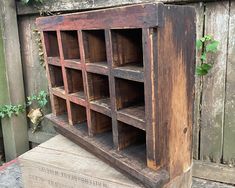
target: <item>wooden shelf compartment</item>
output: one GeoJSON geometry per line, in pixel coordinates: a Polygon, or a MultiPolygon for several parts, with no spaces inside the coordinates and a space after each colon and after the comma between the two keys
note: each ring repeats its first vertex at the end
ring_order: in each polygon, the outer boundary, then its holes
{"type": "Polygon", "coordinates": [[[52,92],[58,96],[64,96],[65,94],[64,84],[62,72],[62,68],[58,66],[52,65],[48,65],[50,80],[52,92]]]}
{"type": "Polygon", "coordinates": [[[44,42],[46,50],[47,57],[60,57],[59,53],[59,49],[57,35],[56,31],[45,31],[43,32],[44,36],[44,42]]]}
{"type": "Polygon", "coordinates": [[[108,76],[99,74],[91,73],[87,73],[88,83],[88,92],[90,104],[90,108],[104,114],[109,116],[111,115],[110,98],[109,87],[109,83],[108,76]]]}
{"type": "Polygon", "coordinates": [[[85,55],[85,59],[86,63],[94,63],[98,65],[103,66],[107,64],[106,46],[105,41],[105,35],[104,30],[84,30],[83,33],[83,40],[85,55]]]}
{"type": "Polygon", "coordinates": [[[68,89],[68,92],[70,100],[77,103],[80,103],[75,101],[82,100],[85,102],[85,98],[84,89],[83,80],[82,71],[80,70],[68,68],[66,68],[66,73],[68,89]]]}
{"type": "Polygon", "coordinates": [[[86,112],[86,108],[85,107],[72,102],[70,102],[71,112],[71,121],[70,121],[72,125],[81,126],[86,126],[87,118],[86,112]]]}
{"type": "Polygon", "coordinates": [[[115,83],[116,99],[117,115],[117,119],[120,121],[128,123],[133,126],[134,126],[143,130],[145,130],[145,112],[144,91],[144,84],[139,82],[132,81],[119,78],[115,78],[115,83]]]}
{"type": "Polygon", "coordinates": [[[128,124],[118,121],[117,125],[118,127],[118,148],[121,154],[126,157],[129,158],[134,159],[132,160],[136,161],[144,166],[146,166],[146,160],[147,162],[146,155],[146,132],[138,128],[132,126],[128,124]]]}
{"type": "Polygon", "coordinates": [[[143,59],[142,38],[142,29],[112,29],[111,32],[111,36],[113,55],[113,67],[118,69],[119,70],[123,70],[131,72],[139,73],[139,74],[143,73],[143,59]],[[122,67],[123,68],[118,68],[118,67],[122,67]]]}
{"type": "Polygon", "coordinates": [[[109,117],[101,113],[97,112],[93,110],[91,110],[91,131],[94,137],[101,143],[105,145],[107,145],[111,147],[113,146],[112,126],[112,119],[109,117]]]}
{"type": "Polygon", "coordinates": [[[79,64],[80,60],[80,53],[78,39],[78,35],[76,30],[74,31],[61,31],[61,41],[63,52],[64,60],[68,60],[74,63],[78,62],[79,64]]]}
{"type": "Polygon", "coordinates": [[[53,101],[52,106],[52,110],[55,116],[56,115],[58,117],[59,117],[65,121],[68,122],[68,114],[66,102],[66,99],[61,98],[55,95],[53,95],[52,98],[53,101]]]}

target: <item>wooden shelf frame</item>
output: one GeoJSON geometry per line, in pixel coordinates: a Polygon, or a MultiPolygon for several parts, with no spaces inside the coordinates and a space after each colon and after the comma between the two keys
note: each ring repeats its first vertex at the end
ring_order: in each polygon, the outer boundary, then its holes
{"type": "Polygon", "coordinates": [[[195,27],[192,22],[195,16],[191,8],[168,6],[159,3],[128,6],[123,8],[117,8],[42,18],[37,19],[37,24],[42,34],[42,39],[44,46],[46,64],[50,90],[50,95],[53,113],[47,117],[55,122],[57,131],[86,148],[95,148],[93,152],[107,161],[114,163],[119,168],[129,173],[150,187],[161,186],[175,177],[181,175],[185,172],[182,166],[190,166],[191,162],[189,150],[192,119],[191,117],[192,105],[194,58],[194,39],[195,27]],[[170,91],[174,89],[174,81],[183,93],[174,90],[185,102],[181,100],[182,106],[178,105],[176,96],[170,91]],[[173,157],[172,153],[178,144],[186,143],[183,147],[184,157],[178,152],[173,157]],[[49,70],[52,66],[59,72],[58,84],[54,84],[58,75],[49,70]],[[189,21],[182,24],[177,18],[177,13],[189,21]],[[185,76],[188,80],[178,80],[178,75],[185,76]],[[176,144],[169,137],[176,134],[176,144]],[[190,55],[181,52],[192,49],[190,55]],[[56,50],[51,50],[50,45],[55,45],[56,50]],[[181,60],[177,55],[181,53],[183,54],[181,60]],[[187,119],[187,125],[183,125],[180,121],[185,122],[187,119]],[[109,19],[115,14],[116,19],[109,19]],[[185,114],[182,110],[183,109],[190,114],[185,114]],[[185,134],[181,135],[182,127],[185,134]],[[180,37],[180,41],[173,37],[180,37]],[[67,47],[74,47],[71,51],[67,47]],[[181,158],[187,159],[184,163],[181,158]],[[167,28],[174,30],[169,32],[167,28]],[[179,162],[179,168],[175,162],[179,162]],[[131,160],[134,165],[130,166],[131,160]],[[177,119],[177,115],[182,116],[177,119]],[[173,120],[177,122],[175,126],[173,120]],[[166,45],[170,41],[170,45],[166,45]]]}

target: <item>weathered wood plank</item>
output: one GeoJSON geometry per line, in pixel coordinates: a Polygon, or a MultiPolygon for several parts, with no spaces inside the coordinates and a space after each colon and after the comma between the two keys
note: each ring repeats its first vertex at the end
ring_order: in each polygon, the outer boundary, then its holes
{"type": "Polygon", "coordinates": [[[226,87],[226,92],[225,111],[224,134],[223,155],[223,163],[224,163],[235,166],[235,149],[234,145],[235,141],[235,114],[234,116],[235,108],[235,53],[234,55],[235,49],[235,37],[234,39],[235,31],[235,2],[233,1],[231,2],[230,13],[229,31],[228,48],[227,70],[226,87]]]}
{"type": "Polygon", "coordinates": [[[57,135],[57,136],[42,144],[19,157],[20,167],[21,165],[23,183],[25,188],[30,188],[34,187],[41,188],[47,187],[45,188],[61,187],[66,188],[77,187],[82,188],[101,187],[112,188],[110,187],[121,188],[145,188],[133,179],[126,175],[121,173],[82,148],[73,143],[61,135],[57,135]]]}
{"type": "Polygon", "coordinates": [[[222,155],[223,135],[223,122],[224,112],[225,78],[226,67],[227,45],[228,30],[229,12],[229,1],[219,3],[206,3],[205,22],[205,34],[210,34],[214,36],[214,38],[220,42],[219,47],[219,51],[217,57],[213,57],[208,60],[214,62],[212,69],[208,75],[204,76],[203,83],[202,107],[201,116],[201,136],[200,159],[203,160],[219,163],[221,159],[222,155]]]}
{"type": "MultiPolygon", "coordinates": [[[[42,90],[47,91],[48,89],[48,83],[47,81],[45,68],[40,64],[39,55],[39,45],[37,41],[38,41],[40,36],[38,36],[33,32],[36,28],[35,23],[36,16],[31,16],[27,17],[21,17],[18,19],[19,31],[19,36],[21,48],[22,58],[23,78],[24,76],[25,92],[26,96],[31,96],[37,94],[42,90]]],[[[51,111],[50,106],[49,104],[45,109],[44,107],[44,113],[47,113],[51,111]]],[[[38,107],[34,105],[33,105],[32,107],[38,107]]],[[[31,123],[30,124],[32,127],[31,123]]]]}
{"type": "Polygon", "coordinates": [[[29,141],[37,144],[40,144],[48,140],[56,135],[56,134],[49,133],[41,131],[38,131],[34,133],[33,134],[31,130],[29,130],[28,133],[28,137],[29,141]]]}
{"type": "MultiPolygon", "coordinates": [[[[126,0],[122,1],[118,0],[98,0],[94,1],[86,0],[51,0],[49,1],[45,1],[42,5],[34,6],[30,6],[24,5],[18,1],[17,5],[17,9],[18,15],[33,14],[38,13],[41,11],[55,12],[68,11],[73,11],[78,10],[76,11],[104,8],[119,6],[125,5],[129,5],[131,4],[152,2],[154,3],[158,2],[171,3],[181,3],[194,2],[198,2],[202,0],[126,0]]],[[[205,0],[208,1],[212,1],[210,0],[205,0]]]]}
{"type": "Polygon", "coordinates": [[[205,162],[194,160],[193,165],[193,176],[196,177],[204,179],[206,179],[214,181],[222,182],[231,184],[235,184],[235,169],[227,166],[218,164],[214,164],[207,162],[205,162]]]}
{"type": "MultiPolygon", "coordinates": [[[[16,13],[15,0],[4,0],[0,2],[0,25],[1,29],[0,38],[0,51],[2,58],[0,58],[0,69],[1,67],[3,72],[1,75],[0,85],[1,85],[0,105],[5,104],[24,104],[25,100],[24,86],[23,79],[21,59],[19,39],[16,13]]],[[[5,156],[7,161],[15,158],[19,155],[23,153],[28,150],[29,146],[27,136],[27,122],[26,117],[24,112],[18,116],[13,117],[8,119],[6,118],[2,119],[2,127],[4,140],[5,156]]]]}
{"type": "MultiPolygon", "coordinates": [[[[202,88],[202,81],[201,77],[195,76],[195,92],[194,111],[194,116],[193,135],[193,157],[194,159],[198,159],[199,155],[199,145],[200,139],[199,141],[200,122],[200,111],[202,88]]],[[[196,14],[196,37],[197,39],[201,38],[203,34],[204,24],[204,3],[196,3],[194,4],[189,4],[191,5],[195,8],[196,14]]],[[[200,54],[200,52],[196,51],[196,66],[201,64],[201,61],[199,56],[200,54]]]]}
{"type": "Polygon", "coordinates": [[[156,122],[155,127],[156,146],[155,147],[156,157],[158,164],[166,166],[169,171],[171,178],[178,176],[188,171],[192,163],[192,150],[191,150],[193,115],[194,84],[195,62],[195,50],[196,28],[194,23],[195,15],[193,8],[176,6],[166,6],[164,12],[164,27],[157,28],[157,54],[154,55],[157,57],[157,67],[154,66],[155,75],[157,75],[154,82],[156,88],[154,93],[155,97],[151,105],[155,106],[155,116],[152,122],[156,122]],[[182,22],[181,18],[185,20],[182,22]]]}
{"type": "Polygon", "coordinates": [[[82,13],[78,13],[63,15],[47,17],[41,17],[36,20],[38,29],[46,31],[56,30],[60,29],[61,30],[98,29],[103,28],[110,28],[114,29],[123,28],[132,28],[151,27],[155,27],[161,25],[162,15],[162,8],[163,4],[159,3],[157,4],[148,4],[132,5],[124,7],[114,8],[107,9],[103,10],[90,11],[82,13]],[[115,16],[115,21],[113,19],[115,16]],[[128,23],[128,26],[125,24],[128,23]]]}

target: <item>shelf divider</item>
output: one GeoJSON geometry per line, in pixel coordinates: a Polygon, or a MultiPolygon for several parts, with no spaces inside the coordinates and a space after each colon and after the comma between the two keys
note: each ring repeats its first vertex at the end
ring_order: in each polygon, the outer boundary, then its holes
{"type": "Polygon", "coordinates": [[[88,101],[89,101],[88,83],[88,79],[85,64],[85,52],[83,38],[83,34],[81,30],[78,30],[77,33],[78,33],[78,37],[80,53],[80,58],[82,69],[83,82],[85,98],[86,110],[87,120],[88,134],[89,136],[93,136],[92,127],[91,116],[91,112],[88,101]]]}

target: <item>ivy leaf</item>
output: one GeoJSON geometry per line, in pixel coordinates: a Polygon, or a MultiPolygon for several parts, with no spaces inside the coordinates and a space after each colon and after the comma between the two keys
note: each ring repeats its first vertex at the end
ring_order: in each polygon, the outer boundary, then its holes
{"type": "Polygon", "coordinates": [[[197,40],[196,43],[196,47],[197,49],[201,49],[203,44],[204,43],[200,40],[197,40]]]}
{"type": "Polygon", "coordinates": [[[212,41],[212,42],[206,45],[206,52],[211,52],[215,53],[218,49],[217,50],[219,42],[217,41],[212,41]]]}
{"type": "Polygon", "coordinates": [[[204,41],[208,41],[212,40],[212,36],[210,35],[205,35],[204,37],[204,41]]]}
{"type": "Polygon", "coordinates": [[[211,66],[213,65],[205,63],[200,66],[203,68],[203,69],[208,71],[209,70],[213,67],[211,66]]]}
{"type": "Polygon", "coordinates": [[[7,114],[9,118],[12,116],[13,112],[12,111],[8,111],[7,114]]]}
{"type": "Polygon", "coordinates": [[[202,67],[197,67],[196,69],[196,73],[198,76],[202,76],[207,74],[208,72],[208,71],[201,68],[202,67]]]}
{"type": "Polygon", "coordinates": [[[3,118],[5,117],[5,114],[2,112],[0,112],[0,117],[3,118]]]}
{"type": "Polygon", "coordinates": [[[201,61],[205,62],[206,60],[206,53],[203,53],[201,56],[201,61]]]}
{"type": "Polygon", "coordinates": [[[208,74],[208,72],[212,67],[212,65],[210,64],[205,63],[199,66],[197,66],[196,70],[196,74],[200,76],[202,76],[208,74]]]}

